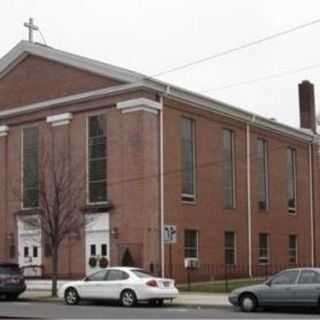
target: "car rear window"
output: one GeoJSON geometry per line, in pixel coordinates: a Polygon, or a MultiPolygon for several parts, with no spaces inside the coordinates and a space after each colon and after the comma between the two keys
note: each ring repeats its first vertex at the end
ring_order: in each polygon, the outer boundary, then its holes
{"type": "Polygon", "coordinates": [[[20,275],[22,273],[20,268],[19,267],[11,266],[0,266],[0,275],[15,275],[19,274],[20,275]]]}
{"type": "Polygon", "coordinates": [[[133,274],[134,273],[137,277],[142,278],[147,278],[151,276],[152,276],[152,274],[146,271],[138,269],[134,269],[136,270],[131,270],[133,274]]]}

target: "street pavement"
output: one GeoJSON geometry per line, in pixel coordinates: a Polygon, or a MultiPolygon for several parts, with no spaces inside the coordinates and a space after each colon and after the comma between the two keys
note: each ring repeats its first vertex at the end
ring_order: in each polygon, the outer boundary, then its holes
{"type": "Polygon", "coordinates": [[[201,319],[261,319],[259,318],[286,319],[319,318],[319,315],[313,310],[299,310],[294,313],[285,310],[274,312],[258,312],[250,314],[243,313],[231,306],[217,307],[202,307],[194,308],[183,306],[174,306],[168,305],[158,308],[142,305],[132,308],[125,308],[113,303],[85,303],[75,306],[67,306],[62,301],[42,302],[35,302],[21,299],[21,301],[13,302],[0,301],[0,318],[14,318],[53,319],[57,318],[62,319],[100,319],[104,318],[123,319],[192,319],[196,318],[201,319]]]}
{"type": "Polygon", "coordinates": [[[16,302],[8,302],[5,300],[0,300],[0,318],[16,318],[53,319],[57,318],[62,319],[100,319],[104,318],[127,319],[189,319],[195,318],[204,319],[278,319],[288,319],[319,318],[318,310],[308,309],[286,309],[263,312],[262,310],[254,313],[249,314],[241,312],[226,302],[227,295],[193,294],[182,294],[179,299],[174,303],[169,303],[161,307],[152,307],[146,304],[141,304],[133,308],[127,308],[121,307],[118,303],[104,302],[95,303],[89,302],[83,302],[79,305],[75,306],[71,306],[65,305],[61,299],[53,299],[48,297],[48,292],[44,292],[28,291],[16,302]]]}

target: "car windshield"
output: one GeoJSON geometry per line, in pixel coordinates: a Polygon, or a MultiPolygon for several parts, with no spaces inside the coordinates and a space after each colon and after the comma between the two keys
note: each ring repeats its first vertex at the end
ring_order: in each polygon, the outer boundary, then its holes
{"type": "Polygon", "coordinates": [[[152,276],[152,274],[148,272],[141,269],[133,269],[135,270],[131,270],[133,274],[134,273],[137,277],[142,278],[147,278],[152,276]]]}
{"type": "Polygon", "coordinates": [[[0,275],[16,275],[21,274],[21,269],[19,267],[11,266],[0,266],[0,275]]]}

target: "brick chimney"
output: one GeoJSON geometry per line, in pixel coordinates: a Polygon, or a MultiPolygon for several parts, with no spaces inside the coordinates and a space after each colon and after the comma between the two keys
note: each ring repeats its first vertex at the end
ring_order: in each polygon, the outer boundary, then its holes
{"type": "Polygon", "coordinates": [[[306,80],[299,84],[299,92],[300,114],[300,127],[302,128],[311,129],[315,134],[316,132],[316,121],[315,104],[314,89],[314,85],[310,82],[306,80]]]}

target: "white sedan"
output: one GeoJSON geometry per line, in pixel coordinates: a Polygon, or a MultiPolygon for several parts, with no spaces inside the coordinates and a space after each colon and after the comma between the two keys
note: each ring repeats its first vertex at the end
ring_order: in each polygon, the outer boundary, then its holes
{"type": "Polygon", "coordinates": [[[142,269],[126,267],[112,267],[97,272],[87,277],[80,281],[76,281],[65,284],[59,290],[59,296],[64,299],[67,304],[72,305],[78,304],[82,300],[96,300],[100,299],[111,300],[119,300],[123,306],[129,307],[133,306],[139,301],[148,301],[154,305],[162,305],[164,300],[172,300],[177,297],[178,293],[174,280],[155,277],[142,269]]]}

